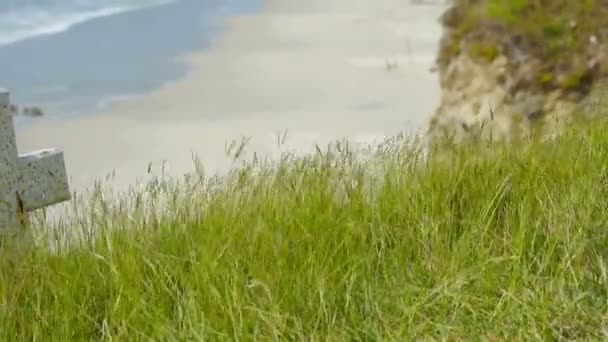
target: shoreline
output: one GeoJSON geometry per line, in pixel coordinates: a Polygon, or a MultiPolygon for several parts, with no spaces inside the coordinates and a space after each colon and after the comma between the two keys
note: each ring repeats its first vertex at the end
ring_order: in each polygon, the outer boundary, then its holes
{"type": "Polygon", "coordinates": [[[313,150],[315,144],[323,145],[339,139],[368,142],[408,130],[422,130],[439,100],[439,87],[436,75],[429,72],[436,54],[441,32],[437,19],[444,7],[396,3],[392,0],[362,0],[354,4],[345,0],[312,0],[305,4],[295,0],[266,0],[260,11],[254,14],[230,17],[223,22],[211,48],[179,58],[188,62],[189,74],[141,97],[119,102],[94,115],[70,119],[63,122],[41,121],[18,129],[18,145],[21,153],[41,148],[56,147],[63,150],[73,190],[83,191],[110,174],[116,175],[106,182],[121,190],[160,174],[177,177],[193,170],[192,156],[197,155],[211,174],[226,172],[232,164],[224,152],[225,143],[243,136],[253,137],[243,159],[249,160],[252,154],[277,156],[276,135],[287,131],[286,148],[303,153],[313,150]],[[401,60],[400,64],[395,70],[386,71],[386,59],[401,60]],[[152,173],[146,172],[152,162],[152,173]]]}
{"type": "MultiPolygon", "coordinates": [[[[37,106],[44,109],[46,120],[70,120],[77,117],[92,115],[105,111],[104,102],[111,101],[127,96],[140,97],[170,82],[180,80],[189,73],[188,67],[174,57],[209,48],[218,33],[218,25],[226,16],[244,13],[253,13],[261,8],[261,0],[226,0],[221,3],[213,0],[171,0],[162,5],[143,5],[138,9],[94,18],[78,23],[59,33],[38,35],[4,46],[0,46],[0,64],[4,64],[4,70],[0,72],[0,77],[5,86],[11,89],[14,103],[24,106],[37,106]]],[[[17,117],[19,125],[33,124],[37,118],[17,117]]]]}

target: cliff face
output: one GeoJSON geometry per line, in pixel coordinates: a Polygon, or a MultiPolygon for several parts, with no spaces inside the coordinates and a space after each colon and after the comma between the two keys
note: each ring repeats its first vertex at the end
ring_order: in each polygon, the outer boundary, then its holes
{"type": "Polygon", "coordinates": [[[608,13],[608,3],[560,0],[529,1],[456,0],[450,9],[442,16],[443,34],[437,63],[442,93],[439,107],[432,116],[429,126],[431,137],[454,137],[457,141],[472,134],[510,140],[517,135],[540,131],[544,134],[555,134],[578,113],[593,114],[593,101],[603,90],[608,71],[608,32],[601,23],[608,13]]]}

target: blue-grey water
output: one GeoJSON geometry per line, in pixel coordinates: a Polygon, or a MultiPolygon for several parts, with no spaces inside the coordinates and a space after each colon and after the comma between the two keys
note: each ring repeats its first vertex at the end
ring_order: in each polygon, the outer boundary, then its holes
{"type": "MultiPolygon", "coordinates": [[[[174,57],[205,48],[211,44],[218,31],[220,21],[227,16],[254,12],[259,9],[261,0],[0,0],[0,86],[11,89],[12,102],[22,105],[42,107],[48,118],[64,118],[94,112],[113,100],[145,93],[184,76],[187,72],[186,66],[174,62],[174,57]]],[[[19,123],[28,122],[20,117],[19,123]]]]}

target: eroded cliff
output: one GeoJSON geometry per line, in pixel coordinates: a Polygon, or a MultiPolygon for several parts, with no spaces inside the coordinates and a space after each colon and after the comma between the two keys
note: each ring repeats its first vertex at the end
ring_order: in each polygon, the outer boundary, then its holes
{"type": "Polygon", "coordinates": [[[447,137],[459,140],[470,135],[507,139],[536,132],[554,135],[572,119],[584,115],[594,115],[608,74],[608,27],[604,24],[608,15],[608,2],[588,0],[508,0],[456,0],[441,18],[443,33],[437,63],[442,94],[439,107],[432,116],[429,126],[431,137],[447,137]]]}

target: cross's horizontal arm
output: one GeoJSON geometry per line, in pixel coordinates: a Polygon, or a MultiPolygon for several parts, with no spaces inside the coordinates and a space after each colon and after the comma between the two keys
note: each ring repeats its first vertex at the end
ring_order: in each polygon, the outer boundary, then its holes
{"type": "Polygon", "coordinates": [[[48,149],[20,155],[18,161],[19,165],[18,182],[19,186],[18,193],[25,209],[28,211],[39,209],[47,206],[71,199],[63,153],[55,149],[48,149]]]}

